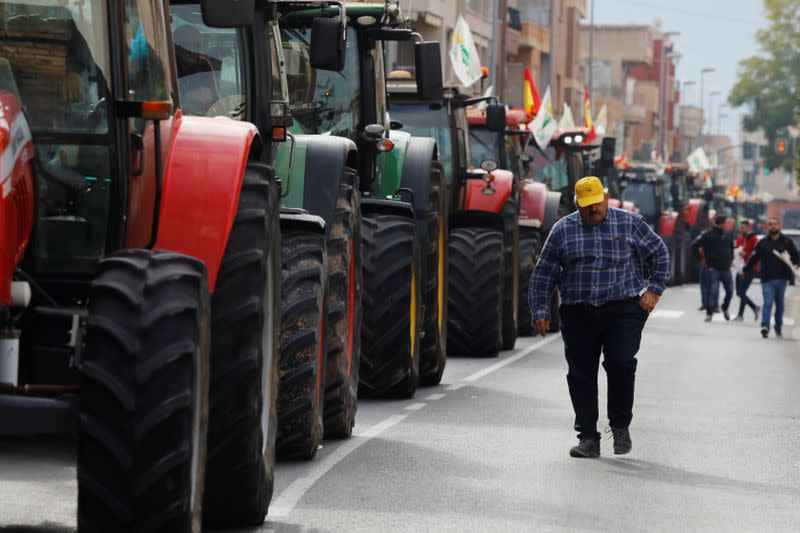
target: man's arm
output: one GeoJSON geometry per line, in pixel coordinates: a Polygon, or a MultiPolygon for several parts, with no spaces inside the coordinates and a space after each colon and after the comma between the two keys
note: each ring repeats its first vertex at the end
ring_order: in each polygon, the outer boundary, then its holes
{"type": "Polygon", "coordinates": [[[669,279],[670,263],[669,251],[663,240],[653,230],[642,217],[637,216],[634,221],[633,234],[635,244],[638,248],[639,255],[647,267],[649,272],[650,283],[647,290],[660,296],[664,292],[666,283],[669,279]]]}
{"type": "Polygon", "coordinates": [[[743,270],[745,272],[752,271],[758,261],[759,261],[761,253],[761,242],[758,242],[754,248],[753,252],[743,270]]]}
{"type": "Polygon", "coordinates": [[[533,321],[540,319],[550,320],[550,300],[561,269],[559,254],[562,238],[561,233],[562,224],[556,224],[551,231],[543,246],[529,283],[529,300],[533,321]]]}

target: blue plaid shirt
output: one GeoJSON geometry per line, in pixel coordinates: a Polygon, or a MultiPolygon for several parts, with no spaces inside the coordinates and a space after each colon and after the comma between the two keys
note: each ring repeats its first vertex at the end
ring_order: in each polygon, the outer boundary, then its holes
{"type": "Polygon", "coordinates": [[[558,286],[563,304],[589,304],[597,306],[609,302],[638,296],[645,287],[656,294],[662,294],[669,275],[669,253],[665,244],[640,215],[610,207],[605,221],[596,227],[584,223],[576,211],[558,221],[553,227],[544,245],[529,284],[529,300],[533,320],[550,317],[549,303],[554,287],[558,286]]]}

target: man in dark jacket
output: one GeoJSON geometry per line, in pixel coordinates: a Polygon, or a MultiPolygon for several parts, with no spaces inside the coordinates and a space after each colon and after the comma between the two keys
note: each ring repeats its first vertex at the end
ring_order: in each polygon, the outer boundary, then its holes
{"type": "Polygon", "coordinates": [[[758,242],[753,253],[744,269],[745,273],[752,271],[758,262],[760,266],[761,283],[764,302],[762,314],[761,334],[763,338],[767,338],[769,333],[771,309],[774,301],[775,307],[775,320],[774,325],[775,333],[778,338],[782,337],[782,331],[785,293],[787,284],[795,277],[789,265],[779,256],[787,252],[791,262],[796,266],[800,266],[800,255],[793,241],[782,234],[779,220],[772,216],[768,221],[768,235],[758,242]]]}
{"type": "Polygon", "coordinates": [[[713,226],[699,235],[691,245],[697,254],[701,247],[708,272],[710,288],[708,301],[706,307],[706,322],[710,322],[714,311],[719,305],[719,284],[722,283],[725,290],[724,300],[721,309],[726,320],[731,320],[728,310],[733,294],[733,282],[730,269],[733,261],[733,242],[730,236],[725,232],[724,227],[728,218],[724,215],[717,215],[713,226]]]}

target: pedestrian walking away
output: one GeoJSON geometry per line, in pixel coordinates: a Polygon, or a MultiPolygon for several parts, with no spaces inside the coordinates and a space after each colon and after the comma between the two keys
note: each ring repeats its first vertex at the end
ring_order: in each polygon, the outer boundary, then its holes
{"type": "Polygon", "coordinates": [[[794,282],[795,277],[791,267],[780,256],[788,256],[788,260],[796,266],[800,266],[800,255],[793,241],[781,233],[781,224],[777,218],[772,217],[768,219],[768,235],[759,241],[745,268],[745,272],[752,272],[758,263],[760,270],[762,293],[764,299],[761,321],[761,334],[763,338],[767,338],[770,330],[770,318],[773,302],[775,306],[774,323],[774,332],[777,337],[782,337],[782,333],[785,293],[787,285],[794,282]]]}
{"type": "Polygon", "coordinates": [[[758,264],[753,271],[744,272],[744,267],[752,255],[758,240],[757,236],[752,232],[752,222],[746,219],[741,221],[739,228],[740,234],[734,244],[735,248],[734,263],[736,274],[735,284],[736,286],[736,293],[740,300],[739,309],[735,321],[743,322],[745,308],[748,307],[753,311],[756,321],[759,319],[760,307],[747,296],[747,292],[758,271],[758,264]]]}
{"type": "Polygon", "coordinates": [[[719,306],[719,286],[722,282],[725,292],[721,310],[726,320],[730,320],[729,308],[733,295],[733,282],[730,268],[733,261],[733,239],[723,230],[728,218],[724,215],[717,215],[714,221],[714,225],[699,235],[691,245],[696,254],[702,249],[702,256],[706,262],[708,280],[706,308],[706,322],[710,322],[715,311],[719,306]]]}
{"type": "Polygon", "coordinates": [[[597,430],[598,414],[598,374],[601,351],[608,382],[608,417],[614,439],[614,454],[627,454],[632,447],[629,429],[633,416],[634,382],[642,331],[650,312],[655,308],[669,278],[669,253],[665,244],[640,215],[608,206],[608,195],[597,177],[585,177],[575,184],[575,203],[579,210],[559,220],[553,227],[544,245],[529,284],[529,300],[536,333],[545,336],[550,326],[549,302],[553,291],[558,285],[562,301],[560,308],[561,330],[568,366],[567,383],[575,414],[574,428],[578,433],[579,444],[569,451],[572,457],[596,457],[600,455],[600,434],[597,430]]]}

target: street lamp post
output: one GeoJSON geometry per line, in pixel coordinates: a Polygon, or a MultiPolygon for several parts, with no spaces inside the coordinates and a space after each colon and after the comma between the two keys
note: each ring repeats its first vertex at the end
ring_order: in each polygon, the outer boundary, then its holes
{"type": "Polygon", "coordinates": [[[710,73],[715,71],[715,69],[710,67],[706,67],[701,70],[700,83],[700,104],[702,121],[701,126],[701,138],[703,133],[706,120],[705,121],[704,92],[704,78],[706,73],[710,73]]]}
{"type": "Polygon", "coordinates": [[[713,117],[714,97],[721,95],[721,91],[712,91],[709,96],[709,123],[708,134],[713,136],[713,117]]]}
{"type": "Polygon", "coordinates": [[[666,49],[668,37],[679,36],[680,32],[674,31],[662,33],[660,74],[659,81],[660,85],[659,120],[659,135],[657,151],[662,157],[666,158],[666,152],[665,148],[666,142],[667,120],[667,84],[666,79],[667,67],[667,60],[678,56],[677,54],[667,53],[666,49]]]}
{"type": "Polygon", "coordinates": [[[722,113],[723,108],[729,108],[728,104],[721,102],[718,107],[717,126],[717,133],[722,135],[722,119],[723,117],[727,118],[727,114],[722,113]]]}

